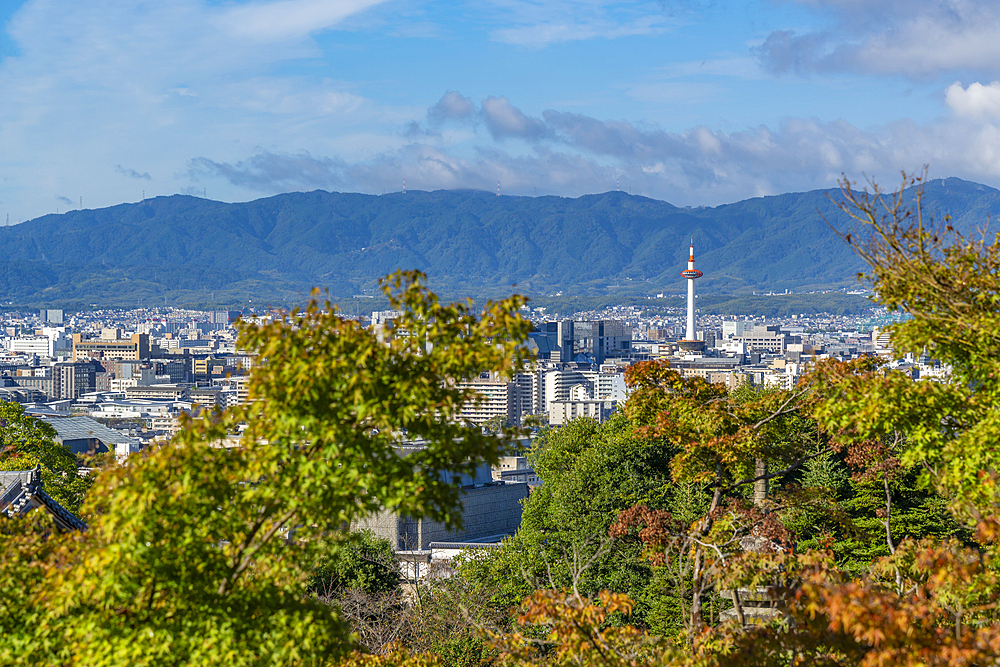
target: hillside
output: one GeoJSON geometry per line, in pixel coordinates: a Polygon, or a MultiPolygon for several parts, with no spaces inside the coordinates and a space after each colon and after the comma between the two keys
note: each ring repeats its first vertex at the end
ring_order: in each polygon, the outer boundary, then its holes
{"type": "MultiPolygon", "coordinates": [[[[684,290],[677,273],[684,268],[689,235],[695,236],[698,267],[706,273],[698,288],[719,292],[850,287],[861,265],[831,231],[822,217],[841,227],[847,224],[823,191],[762,197],[716,207],[681,208],[659,201],[614,191],[572,199],[555,197],[501,197],[478,191],[407,192],[378,196],[317,191],[285,194],[243,203],[228,204],[181,195],[151,199],[139,203],[47,216],[0,230],[0,243],[7,260],[0,268],[0,293],[15,304],[59,306],[154,304],[165,298],[168,303],[300,302],[313,286],[325,287],[338,300],[375,292],[376,279],[397,268],[420,268],[432,277],[432,286],[445,294],[480,297],[510,292],[512,283],[526,295],[565,293],[634,296],[684,290]]],[[[1000,191],[956,178],[930,182],[926,199],[929,209],[950,213],[958,225],[968,228],[1000,210],[1000,191]]]]}

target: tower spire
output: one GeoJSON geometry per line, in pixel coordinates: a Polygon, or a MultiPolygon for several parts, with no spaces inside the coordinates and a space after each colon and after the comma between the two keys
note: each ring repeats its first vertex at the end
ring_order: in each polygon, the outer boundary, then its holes
{"type": "Polygon", "coordinates": [[[692,352],[704,350],[705,342],[697,340],[695,329],[695,296],[694,281],[704,274],[695,268],[693,245],[693,234],[690,243],[689,257],[687,269],[681,272],[681,276],[688,281],[687,313],[686,332],[685,338],[679,342],[681,349],[692,352]]]}

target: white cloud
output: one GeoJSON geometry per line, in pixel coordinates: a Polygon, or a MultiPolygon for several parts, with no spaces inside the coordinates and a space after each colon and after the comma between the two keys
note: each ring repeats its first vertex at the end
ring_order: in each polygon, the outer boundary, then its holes
{"type": "Polygon", "coordinates": [[[544,122],[539,119],[526,116],[521,110],[511,105],[506,97],[496,97],[490,96],[482,101],[482,115],[493,137],[499,139],[511,138],[538,139],[545,135],[546,131],[544,122]]]}
{"type": "Polygon", "coordinates": [[[332,27],[347,18],[384,2],[386,0],[276,0],[269,2],[257,2],[228,9],[216,19],[219,25],[229,33],[261,41],[295,39],[332,27]]]}
{"type": "Polygon", "coordinates": [[[945,96],[946,105],[958,115],[972,117],[994,117],[1000,119],[1000,82],[995,81],[985,86],[977,82],[970,84],[967,89],[957,82],[948,87],[945,96]]]}
{"type": "MultiPolygon", "coordinates": [[[[139,199],[144,188],[147,196],[180,192],[192,184],[187,162],[202,154],[222,163],[236,163],[256,148],[294,156],[305,150],[357,160],[402,145],[402,138],[385,129],[412,119],[419,109],[405,105],[381,106],[358,94],[351,84],[305,73],[287,74],[281,67],[321,53],[309,35],[263,44],[222,30],[218,24],[224,10],[204,0],[173,0],[163,3],[123,0],[82,3],[65,0],[28,0],[13,16],[6,29],[16,49],[0,65],[0,131],[0,169],[11,177],[0,181],[0,196],[14,220],[51,212],[55,195],[83,195],[90,206],[101,206],[139,199]]],[[[245,190],[221,182],[209,191],[216,197],[245,196],[245,190]]],[[[329,24],[332,12],[315,17],[314,27],[329,24]]],[[[243,7],[277,11],[278,6],[258,4],[243,7]]],[[[298,4],[300,19],[310,6],[298,4]]]]}
{"type": "Polygon", "coordinates": [[[466,120],[474,114],[475,110],[475,104],[471,99],[460,94],[454,91],[449,91],[434,105],[428,111],[427,116],[429,121],[436,124],[445,122],[449,120],[466,120]]]}
{"type": "Polygon", "coordinates": [[[876,2],[868,0],[798,0],[802,4],[830,14],[834,22],[827,28],[801,34],[787,30],[774,31],[760,47],[759,52],[763,62],[775,72],[800,71],[845,71],[925,77],[947,72],[968,71],[993,74],[1000,72],[1000,4],[993,0],[888,0],[876,2]]]}
{"type": "Polygon", "coordinates": [[[656,16],[647,16],[624,23],[619,23],[609,20],[591,19],[562,22],[555,21],[497,29],[491,33],[493,39],[500,42],[535,48],[541,48],[555,43],[596,39],[615,39],[629,36],[662,34],[666,30],[664,18],[656,16]]]}
{"type": "MultiPolygon", "coordinates": [[[[806,118],[789,118],[775,128],[761,126],[727,134],[700,125],[683,132],[670,132],[621,120],[602,120],[585,115],[548,110],[539,118],[527,115],[505,98],[487,97],[479,112],[462,113],[469,128],[493,118],[499,129],[495,136],[518,141],[498,147],[475,145],[471,152],[461,145],[415,133],[413,142],[383,151],[366,160],[327,165],[346,186],[376,192],[383,188],[396,189],[404,177],[410,189],[475,188],[492,190],[499,179],[506,194],[554,193],[574,195],[611,189],[620,177],[622,188],[682,205],[718,204],[755,196],[835,186],[843,174],[855,179],[867,175],[894,186],[901,168],[912,172],[928,162],[934,176],[957,176],[994,184],[1000,184],[1000,129],[995,117],[956,115],[926,124],[902,121],[864,130],[842,120],[828,122],[806,118]]],[[[214,174],[235,184],[270,191],[290,182],[308,182],[315,167],[305,163],[302,176],[290,176],[286,170],[271,185],[253,180],[262,171],[251,169],[255,163],[270,164],[274,158],[255,156],[231,168],[223,164],[214,174]]],[[[980,89],[960,87],[949,91],[950,98],[980,89]]],[[[458,93],[448,93],[456,101],[469,101],[458,93]]],[[[279,160],[285,168],[296,166],[287,160],[279,160]]]]}

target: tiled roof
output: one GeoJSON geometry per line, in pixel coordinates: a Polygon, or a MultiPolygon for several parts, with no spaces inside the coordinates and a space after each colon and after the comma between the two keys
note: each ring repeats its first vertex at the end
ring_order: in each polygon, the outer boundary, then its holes
{"type": "Polygon", "coordinates": [[[81,530],[87,527],[84,522],[49,496],[43,489],[40,465],[33,469],[25,471],[0,471],[0,515],[11,517],[26,513],[36,506],[41,505],[54,517],[58,526],[65,530],[73,529],[81,530]]]}

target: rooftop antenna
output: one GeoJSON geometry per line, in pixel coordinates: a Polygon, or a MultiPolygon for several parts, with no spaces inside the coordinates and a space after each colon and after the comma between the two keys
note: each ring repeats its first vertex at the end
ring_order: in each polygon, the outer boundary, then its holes
{"type": "Polygon", "coordinates": [[[497,188],[497,197],[500,197],[501,195],[500,185],[500,181],[498,179],[497,188]]]}
{"type": "Polygon", "coordinates": [[[142,199],[144,202],[145,198],[145,192],[143,188],[142,193],[142,199]]]}
{"type": "Polygon", "coordinates": [[[403,186],[402,193],[405,194],[406,194],[406,182],[404,177],[403,182],[403,186]]]}

